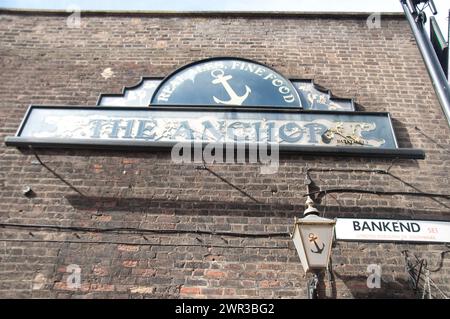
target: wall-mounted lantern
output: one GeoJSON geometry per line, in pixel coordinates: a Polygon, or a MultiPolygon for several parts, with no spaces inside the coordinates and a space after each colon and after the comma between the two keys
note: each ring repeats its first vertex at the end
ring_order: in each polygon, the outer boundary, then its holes
{"type": "MultiPolygon", "coordinates": [[[[295,219],[293,232],[291,236],[299,256],[305,272],[313,272],[314,276],[313,280],[314,286],[314,291],[317,287],[318,277],[317,275],[319,271],[329,268],[328,267],[334,235],[334,227],[336,222],[334,219],[330,219],[319,217],[319,212],[314,206],[313,200],[308,196],[306,203],[307,207],[304,213],[304,217],[300,219],[295,219]]],[[[309,288],[308,294],[312,299],[312,295],[309,288]]]]}

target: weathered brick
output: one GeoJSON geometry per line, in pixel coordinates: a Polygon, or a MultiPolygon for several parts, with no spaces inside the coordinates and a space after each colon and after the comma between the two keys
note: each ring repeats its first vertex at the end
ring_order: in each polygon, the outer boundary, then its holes
{"type": "MultiPolygon", "coordinates": [[[[403,16],[382,16],[382,28],[369,30],[365,24],[367,16],[345,16],[338,19],[328,15],[273,17],[269,15],[251,16],[206,16],[150,14],[133,15],[83,14],[81,29],[65,28],[67,13],[37,14],[0,11],[0,140],[15,133],[29,104],[66,105],[95,105],[99,93],[120,93],[123,86],[135,85],[142,75],[164,76],[189,62],[215,56],[238,56],[264,63],[291,77],[311,79],[340,97],[353,98],[359,110],[390,113],[400,147],[425,148],[427,157],[424,161],[306,156],[299,154],[281,155],[278,173],[261,176],[258,164],[215,164],[210,169],[257,199],[258,204],[207,171],[196,169],[196,165],[180,165],[172,162],[169,151],[155,151],[143,153],[90,150],[36,150],[43,161],[86,196],[79,195],[41,165],[31,152],[0,146],[0,219],[2,223],[42,224],[107,228],[139,228],[194,231],[198,230],[243,232],[242,238],[191,233],[147,234],[64,232],[1,228],[0,236],[0,296],[16,298],[133,298],[160,297],[222,298],[305,298],[307,281],[290,238],[246,238],[248,232],[289,232],[295,217],[300,217],[304,207],[303,195],[307,192],[305,168],[343,169],[388,169],[400,180],[386,174],[324,171],[309,174],[319,188],[346,187],[392,191],[412,189],[404,181],[425,192],[447,192],[450,178],[450,132],[408,25],[403,16]],[[69,264],[79,265],[81,270],[81,289],[68,288],[69,264]],[[2,242],[1,239],[50,240],[54,242],[2,242]],[[33,189],[35,197],[27,198],[21,194],[25,184],[33,189]],[[107,78],[101,75],[109,67],[114,75],[107,78]],[[62,243],[67,240],[99,242],[95,243],[62,243]]],[[[402,251],[407,250],[428,261],[428,265],[438,265],[440,253],[448,249],[443,245],[349,243],[339,242],[333,250],[332,258],[337,298],[411,298],[402,251]],[[366,286],[368,264],[381,264],[383,271],[382,289],[369,290],[366,286]]],[[[449,200],[422,197],[345,194],[328,194],[317,207],[327,217],[406,218],[448,220],[449,200]]],[[[445,260],[441,269],[429,274],[447,295],[450,288],[449,265],[445,260]]]]}
{"type": "Polygon", "coordinates": [[[155,290],[155,288],[154,287],[136,286],[138,287],[134,287],[130,288],[130,292],[133,294],[152,294],[155,290]]]}
{"type": "Polygon", "coordinates": [[[127,261],[123,261],[122,264],[125,267],[132,268],[137,266],[138,262],[139,261],[133,260],[125,260],[127,261]]]}
{"type": "Polygon", "coordinates": [[[226,273],[222,271],[211,270],[207,270],[206,272],[205,270],[205,277],[210,278],[224,278],[226,277],[226,273]]]}
{"type": "Polygon", "coordinates": [[[201,293],[201,288],[199,287],[184,287],[184,286],[180,288],[180,292],[181,294],[192,295],[197,295],[201,293]]]}
{"type": "Polygon", "coordinates": [[[114,291],[114,285],[102,284],[91,284],[90,289],[92,291],[96,291],[105,292],[114,291]]]}
{"type": "Polygon", "coordinates": [[[118,245],[118,250],[120,251],[135,252],[139,251],[139,246],[125,245],[118,245]]]}

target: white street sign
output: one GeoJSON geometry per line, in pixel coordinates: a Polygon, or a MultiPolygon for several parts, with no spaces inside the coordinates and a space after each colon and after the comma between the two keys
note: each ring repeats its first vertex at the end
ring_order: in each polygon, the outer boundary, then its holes
{"type": "Polygon", "coordinates": [[[450,242],[450,222],[434,221],[410,220],[368,219],[338,218],[335,227],[337,240],[386,241],[421,242],[450,242]]]}

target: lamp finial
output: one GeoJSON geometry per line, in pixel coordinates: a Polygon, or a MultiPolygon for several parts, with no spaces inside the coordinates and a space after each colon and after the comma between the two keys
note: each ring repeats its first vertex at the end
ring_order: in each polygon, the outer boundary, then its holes
{"type": "Polygon", "coordinates": [[[304,216],[311,215],[309,214],[319,215],[319,212],[314,206],[315,203],[314,202],[310,196],[308,196],[306,201],[305,203],[307,208],[306,208],[304,212],[304,216]]]}

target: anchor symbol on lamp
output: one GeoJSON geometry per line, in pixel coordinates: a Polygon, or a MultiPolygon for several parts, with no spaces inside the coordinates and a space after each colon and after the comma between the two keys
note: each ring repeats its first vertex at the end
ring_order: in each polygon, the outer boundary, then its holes
{"type": "Polygon", "coordinates": [[[230,97],[229,101],[223,101],[214,96],[213,97],[214,101],[219,104],[236,105],[241,105],[247,98],[251,92],[251,88],[246,85],[245,84],[246,92],[243,96],[238,96],[237,94],[227,81],[232,79],[232,75],[224,75],[224,71],[220,69],[216,69],[211,72],[211,74],[215,79],[211,82],[214,84],[222,84],[230,97]]]}
{"type": "Polygon", "coordinates": [[[321,249],[317,243],[318,237],[312,233],[311,232],[308,236],[310,242],[313,242],[317,250],[318,251],[315,251],[311,249],[311,252],[321,254],[323,251],[325,246],[323,242],[322,244],[322,248],[321,249]]]}

